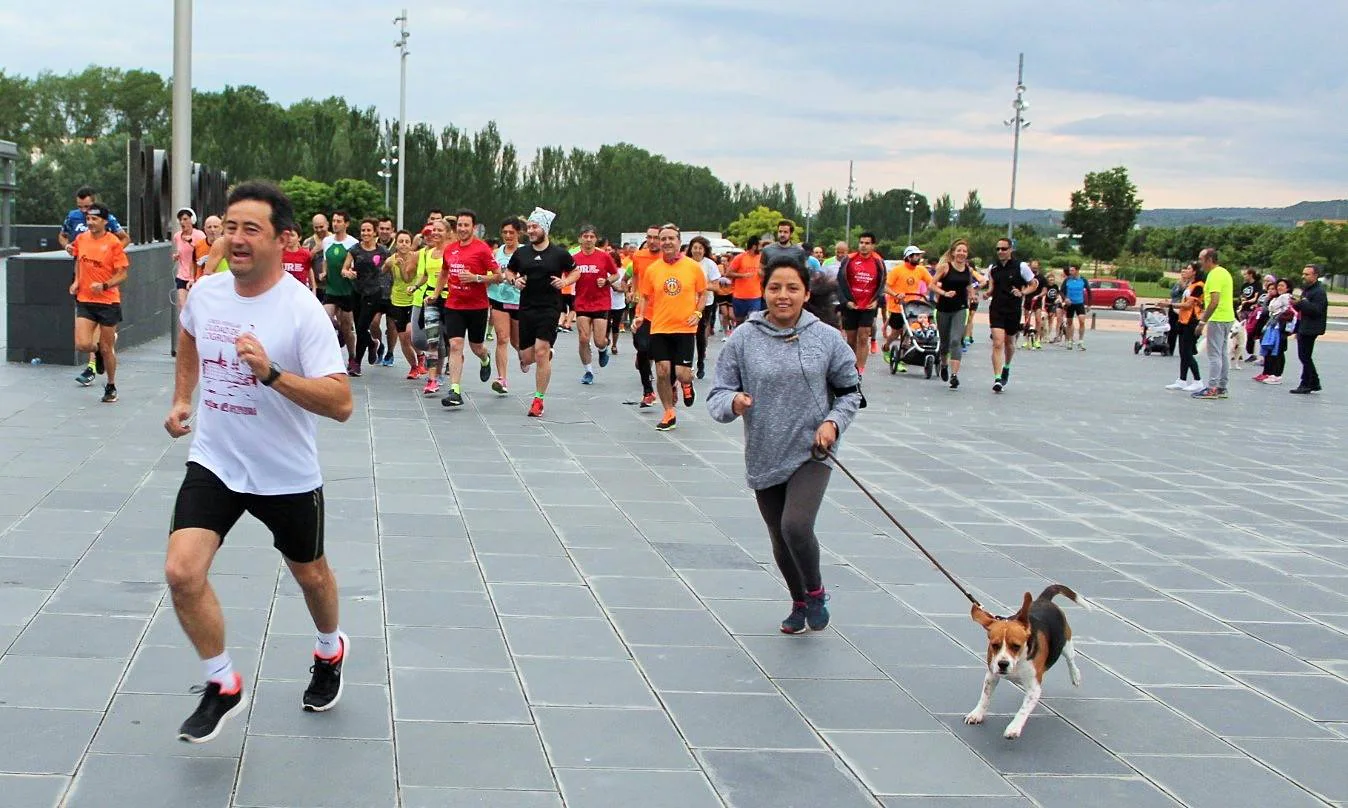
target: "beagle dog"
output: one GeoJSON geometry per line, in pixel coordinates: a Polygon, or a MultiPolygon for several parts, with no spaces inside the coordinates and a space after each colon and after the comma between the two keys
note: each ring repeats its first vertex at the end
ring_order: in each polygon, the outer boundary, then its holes
{"type": "Polygon", "coordinates": [[[1024,688],[1026,697],[1004,733],[1005,739],[1019,738],[1029,716],[1040,701],[1043,676],[1061,656],[1065,659],[1072,684],[1079,687],[1081,678],[1076,662],[1071,629],[1063,612],[1051,599],[1060,593],[1089,611],[1091,604],[1061,583],[1048,586],[1035,600],[1026,592],[1020,610],[1010,618],[994,616],[977,604],[972,607],[971,618],[986,629],[988,637],[987,665],[980,698],[976,706],[965,718],[966,725],[983,723],[994,689],[1002,677],[1010,678],[1024,688]]]}

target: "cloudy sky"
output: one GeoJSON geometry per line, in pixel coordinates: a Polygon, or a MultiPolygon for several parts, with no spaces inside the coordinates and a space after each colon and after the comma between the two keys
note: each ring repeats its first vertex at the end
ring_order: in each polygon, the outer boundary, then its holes
{"type": "MultiPolygon", "coordinates": [[[[624,140],[677,160],[707,165],[726,182],[794,181],[800,194],[846,188],[848,159],[853,159],[858,190],[916,185],[929,196],[978,188],[987,207],[1004,207],[1008,201],[1012,139],[1003,121],[1011,116],[1017,52],[1025,51],[1030,127],[1023,133],[1018,207],[1063,207],[1085,172],[1127,165],[1146,207],[1272,206],[1348,196],[1348,163],[1341,152],[1348,128],[1348,72],[1342,69],[1342,32],[1348,29],[1348,4],[1342,0],[1033,0],[947,0],[933,4],[892,0],[527,0],[394,0],[336,4],[291,0],[197,0],[193,84],[202,89],[253,83],[281,103],[336,94],[391,117],[397,114],[398,70],[393,19],[404,2],[411,13],[408,118],[475,130],[491,119],[526,154],[544,144],[589,148],[624,140]]],[[[90,28],[38,24],[18,0],[0,2],[0,50],[7,73],[78,70],[90,63],[171,72],[173,0],[124,0],[110,13],[97,13],[97,36],[79,37],[90,28]]]]}

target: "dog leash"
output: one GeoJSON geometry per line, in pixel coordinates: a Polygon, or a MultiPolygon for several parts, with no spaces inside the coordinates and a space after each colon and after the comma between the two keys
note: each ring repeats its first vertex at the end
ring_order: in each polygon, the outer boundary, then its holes
{"type": "Polygon", "coordinates": [[[974,606],[982,608],[980,602],[911,534],[871,492],[831,451],[822,449],[816,446],[812,448],[812,456],[816,461],[831,460],[857,487],[903,534],[974,606]]]}

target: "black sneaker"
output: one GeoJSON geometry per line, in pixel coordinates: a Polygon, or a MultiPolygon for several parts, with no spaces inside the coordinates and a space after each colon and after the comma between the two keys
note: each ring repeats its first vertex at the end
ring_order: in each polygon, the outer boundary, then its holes
{"type": "Polygon", "coordinates": [[[950,389],[958,389],[959,385],[959,380],[957,375],[951,375],[949,381],[950,389]]]}
{"type": "Polygon", "coordinates": [[[104,394],[101,399],[101,402],[106,403],[115,403],[118,399],[117,388],[112,384],[106,384],[105,387],[104,394]]]}
{"type": "Polygon", "coordinates": [[[91,386],[96,377],[95,371],[92,367],[86,366],[75,378],[78,384],[85,387],[91,386]]]}
{"type": "Polygon", "coordinates": [[[95,364],[95,373],[101,375],[105,373],[104,359],[101,351],[96,351],[94,356],[95,364]]]}
{"type": "Polygon", "coordinates": [[[481,382],[485,383],[491,380],[492,372],[492,366],[490,360],[486,363],[481,365],[479,373],[479,377],[481,382]]]}
{"type": "Polygon", "coordinates": [[[461,393],[451,390],[447,395],[443,397],[441,402],[443,407],[453,407],[462,406],[463,400],[461,393]]]}
{"type": "Polygon", "coordinates": [[[202,697],[195,711],[184,721],[179,730],[178,737],[182,741],[199,744],[211,741],[219,735],[228,719],[232,718],[245,708],[247,702],[242,686],[242,679],[236,675],[237,690],[231,694],[222,694],[220,684],[213,682],[192,688],[192,693],[201,693],[202,697]]]}
{"type": "Polygon", "coordinates": [[[949,381],[950,377],[950,370],[948,365],[942,364],[940,370],[940,377],[942,381],[949,381]]]}
{"type": "Polygon", "coordinates": [[[699,362],[697,366],[696,373],[696,378],[700,380],[705,379],[705,367],[703,362],[699,362]]]}
{"type": "Polygon", "coordinates": [[[817,597],[808,595],[805,604],[805,616],[808,627],[813,631],[821,631],[828,627],[829,621],[829,614],[826,604],[829,598],[828,593],[822,591],[817,597]]]}
{"type": "Polygon", "coordinates": [[[807,617],[807,607],[805,602],[795,601],[791,612],[787,618],[782,621],[780,628],[781,632],[785,634],[798,634],[806,631],[807,617]]]}
{"type": "Polygon", "coordinates": [[[1002,369],[1000,376],[1000,380],[1004,386],[1009,383],[1009,379],[1011,370],[1008,364],[1002,369]]]}
{"type": "Polygon", "coordinates": [[[1004,388],[1004,382],[1000,379],[994,380],[993,389],[994,393],[1001,393],[1004,388]]]}
{"type": "Polygon", "coordinates": [[[374,341],[370,346],[367,353],[367,363],[371,365],[377,365],[381,359],[382,353],[382,343],[379,341],[374,341]]]}
{"type": "Polygon", "coordinates": [[[340,700],[343,690],[342,667],[349,650],[350,642],[348,636],[343,632],[338,632],[342,645],[342,653],[334,660],[327,660],[315,655],[313,664],[310,669],[312,675],[310,683],[303,696],[302,707],[305,712],[321,712],[329,710],[336,706],[340,700]]]}

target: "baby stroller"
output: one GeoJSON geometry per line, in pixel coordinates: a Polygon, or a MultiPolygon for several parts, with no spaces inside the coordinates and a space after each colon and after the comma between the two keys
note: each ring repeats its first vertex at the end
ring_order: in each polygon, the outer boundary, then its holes
{"type": "Polygon", "coordinates": [[[890,367],[892,375],[898,372],[900,364],[924,367],[925,378],[931,379],[936,370],[941,352],[940,339],[934,316],[934,307],[927,300],[908,300],[903,305],[903,321],[904,329],[896,343],[890,345],[890,367]]]}
{"type": "Polygon", "coordinates": [[[1140,307],[1141,315],[1141,333],[1140,340],[1134,343],[1134,353],[1143,353],[1149,356],[1155,352],[1165,356],[1168,352],[1168,336],[1170,329],[1168,312],[1155,304],[1144,304],[1140,307]]]}

